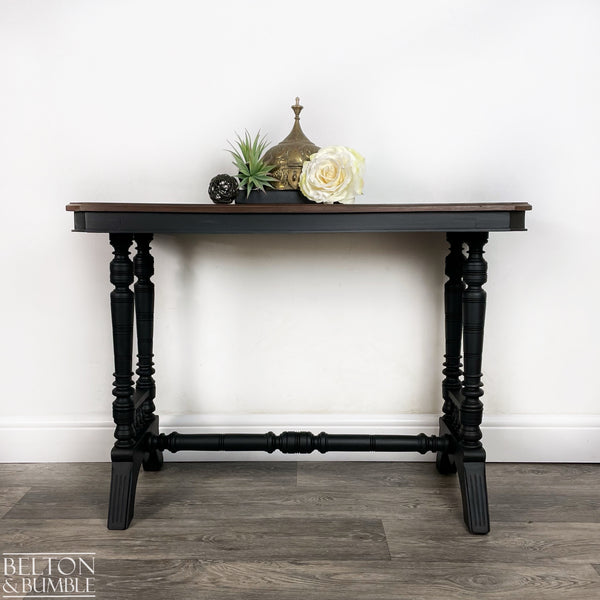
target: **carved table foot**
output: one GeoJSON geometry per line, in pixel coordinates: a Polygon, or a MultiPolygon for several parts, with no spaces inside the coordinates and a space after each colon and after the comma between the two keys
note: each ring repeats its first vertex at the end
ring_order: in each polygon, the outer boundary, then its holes
{"type": "Polygon", "coordinates": [[[469,531],[474,534],[487,534],[490,530],[487,488],[485,466],[485,452],[482,447],[476,450],[460,448],[455,457],[462,498],[464,520],[469,531]]]}
{"type": "Polygon", "coordinates": [[[133,517],[134,511],[136,487],[140,466],[142,462],[143,453],[132,449],[124,450],[116,447],[112,453],[112,469],[108,519],[108,530],[120,530],[127,529],[133,517]]]}

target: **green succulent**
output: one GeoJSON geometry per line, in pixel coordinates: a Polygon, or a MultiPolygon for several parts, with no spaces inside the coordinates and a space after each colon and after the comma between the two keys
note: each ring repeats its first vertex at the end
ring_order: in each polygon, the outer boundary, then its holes
{"type": "Polygon", "coordinates": [[[233,158],[233,162],[238,170],[238,178],[240,182],[240,187],[246,189],[247,198],[254,187],[264,192],[266,187],[273,187],[271,183],[277,180],[269,174],[273,169],[275,165],[269,165],[264,162],[263,157],[264,152],[267,146],[265,136],[261,137],[259,132],[253,139],[247,130],[243,139],[236,133],[237,139],[234,146],[230,141],[229,143],[233,150],[228,150],[233,158]]]}

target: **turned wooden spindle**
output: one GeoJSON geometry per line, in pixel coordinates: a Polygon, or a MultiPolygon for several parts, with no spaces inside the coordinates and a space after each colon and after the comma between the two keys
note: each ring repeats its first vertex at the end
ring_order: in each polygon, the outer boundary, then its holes
{"type": "Polygon", "coordinates": [[[461,375],[462,309],[463,294],[465,287],[462,277],[465,258],[463,252],[463,235],[458,233],[448,233],[447,238],[450,245],[450,250],[445,263],[445,273],[448,279],[444,287],[445,325],[445,359],[443,373],[445,377],[442,384],[442,391],[444,402],[443,413],[448,417],[447,421],[449,425],[455,425],[458,419],[455,406],[450,397],[449,391],[457,398],[462,386],[461,375]]]}
{"type": "Polygon", "coordinates": [[[117,440],[115,447],[128,447],[133,446],[136,436],[134,418],[132,357],[133,333],[134,299],[133,293],[130,287],[133,282],[133,264],[129,257],[129,249],[132,243],[133,236],[129,234],[110,234],[110,243],[113,247],[114,257],[110,264],[110,281],[115,286],[110,295],[115,370],[114,374],[113,391],[115,398],[113,402],[113,416],[116,427],[114,435],[117,440]]]}
{"type": "Polygon", "coordinates": [[[149,396],[142,406],[142,417],[145,422],[151,421],[154,415],[155,407],[153,400],[155,396],[155,382],[153,376],[155,372],[153,360],[153,329],[154,307],[154,285],[150,278],[154,275],[154,260],[150,252],[150,243],[152,239],[152,234],[136,234],[135,239],[137,251],[133,261],[136,280],[134,285],[135,297],[135,307],[138,355],[138,359],[136,372],[138,376],[136,387],[141,391],[149,390],[149,396]]]}
{"type": "Polygon", "coordinates": [[[483,248],[488,239],[488,233],[472,233],[467,235],[465,240],[468,245],[468,258],[464,265],[463,272],[464,280],[467,286],[463,294],[463,327],[464,365],[463,400],[460,417],[461,427],[460,436],[465,448],[480,448],[482,435],[480,427],[482,421],[483,405],[480,399],[483,394],[482,374],[481,370],[486,301],[486,293],[482,286],[487,282],[487,264],[483,256],[483,248]]]}

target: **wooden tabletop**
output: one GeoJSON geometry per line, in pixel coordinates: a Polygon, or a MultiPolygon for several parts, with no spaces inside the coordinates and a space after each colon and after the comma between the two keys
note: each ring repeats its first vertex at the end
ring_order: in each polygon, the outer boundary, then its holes
{"type": "Polygon", "coordinates": [[[71,203],[66,206],[66,211],[79,212],[182,213],[199,214],[217,213],[222,214],[260,214],[264,213],[275,214],[292,214],[371,213],[402,213],[425,212],[477,212],[500,211],[527,211],[533,209],[529,203],[459,203],[425,204],[321,204],[314,203],[300,204],[165,204],[153,203],[71,203]]]}
{"type": "Polygon", "coordinates": [[[174,234],[184,233],[207,234],[318,233],[440,231],[446,232],[525,231],[525,212],[532,209],[529,203],[381,204],[252,204],[244,205],[128,203],[71,203],[65,208],[74,214],[74,231],[97,233],[159,233],[174,234]]]}

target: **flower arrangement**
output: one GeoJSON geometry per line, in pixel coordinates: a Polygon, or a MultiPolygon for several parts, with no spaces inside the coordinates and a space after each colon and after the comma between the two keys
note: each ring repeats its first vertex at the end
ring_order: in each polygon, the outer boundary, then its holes
{"type": "Polygon", "coordinates": [[[331,146],[322,148],[316,153],[311,156],[309,161],[304,162],[299,181],[300,190],[308,199],[314,202],[332,204],[336,202],[348,204],[354,202],[355,196],[363,194],[363,172],[365,160],[359,153],[350,148],[342,146],[331,146]]]}
{"type": "Polygon", "coordinates": [[[363,175],[365,160],[355,149],[337,145],[320,148],[306,137],[300,126],[300,113],[303,108],[297,96],[296,103],[291,107],[294,113],[294,123],[290,134],[278,144],[268,149],[265,137],[258,134],[251,136],[247,130],[242,138],[238,133],[234,144],[229,141],[231,155],[237,172],[233,177],[226,174],[215,175],[209,185],[209,197],[218,204],[234,202],[246,204],[293,204],[309,202],[328,204],[340,203],[349,204],[354,202],[356,196],[363,193],[363,175]],[[255,190],[263,192],[258,194],[255,190]]]}

